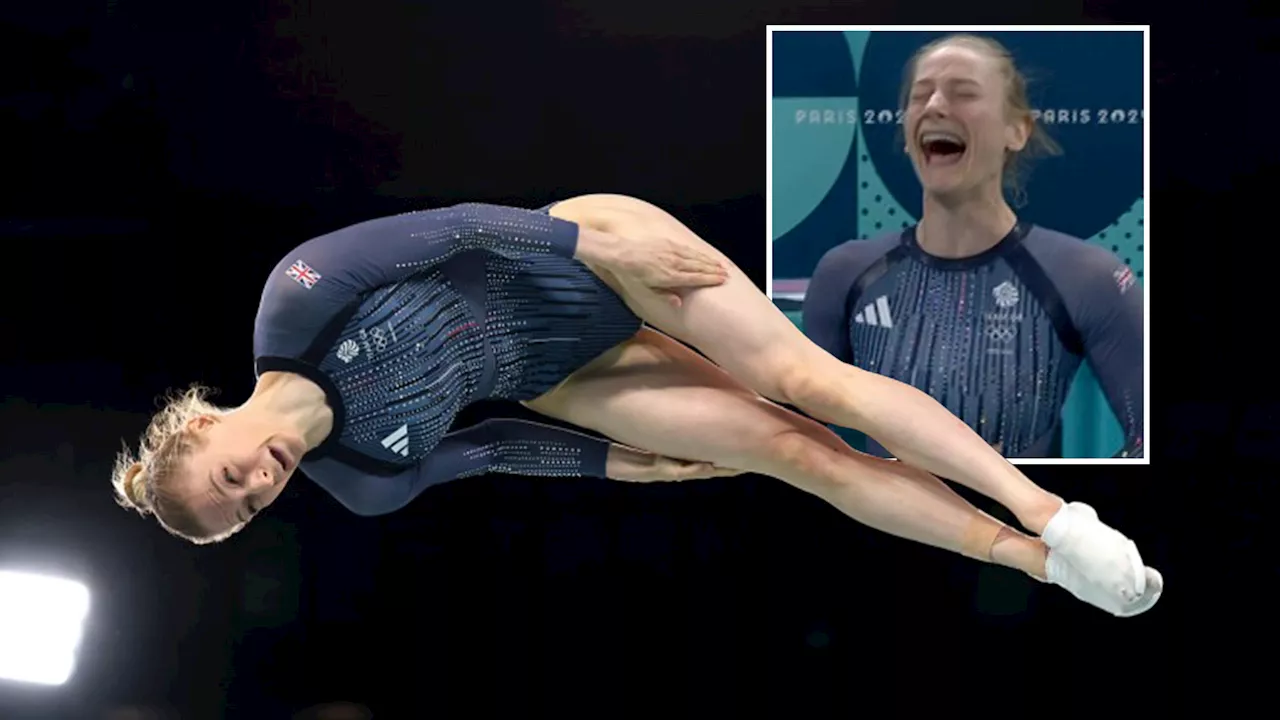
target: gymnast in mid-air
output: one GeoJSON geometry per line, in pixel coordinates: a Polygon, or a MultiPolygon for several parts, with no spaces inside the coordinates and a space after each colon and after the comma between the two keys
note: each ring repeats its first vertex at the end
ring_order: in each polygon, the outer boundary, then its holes
{"type": "Polygon", "coordinates": [[[1088,504],[1069,503],[1037,486],[938,402],[907,384],[842,363],[806,338],[732,262],[668,213],[639,199],[591,194],[535,210],[473,203],[373,219],[306,241],[282,259],[266,280],[254,330],[256,389],[239,408],[215,407],[199,386],[173,397],[146,429],[137,458],[127,451],[118,458],[112,481],[120,504],[155,516],[167,531],[198,544],[225,540],[273,502],[298,468],[354,513],[375,516],[399,510],[432,485],[486,473],[664,482],[751,472],[771,476],[822,498],[857,521],[894,535],[1024,571],[1116,616],[1132,616],[1153,607],[1163,588],[1159,572],[1145,567],[1134,543],[1102,521],[1088,504]],[[457,431],[451,428],[461,409],[486,398],[516,401],[559,424],[494,418],[457,431]],[[1006,506],[1029,535],[977,510],[935,476],[962,484],[1006,506]],[[824,422],[863,431],[893,452],[895,461],[853,451],[824,422]],[[604,436],[564,429],[559,422],[604,436]]]}

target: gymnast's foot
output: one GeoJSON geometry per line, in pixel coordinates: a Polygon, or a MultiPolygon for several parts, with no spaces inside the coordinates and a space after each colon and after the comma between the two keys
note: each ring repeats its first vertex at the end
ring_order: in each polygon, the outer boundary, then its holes
{"type": "Polygon", "coordinates": [[[1061,586],[1080,599],[1115,615],[1125,617],[1145,612],[1158,600],[1163,588],[1163,580],[1158,572],[1144,566],[1135,544],[1125,536],[1100,521],[1092,507],[1081,503],[1070,503],[1063,505],[1046,526],[1042,538],[1049,551],[1045,568],[1048,582],[1061,586]]]}
{"type": "Polygon", "coordinates": [[[1062,559],[1061,555],[1050,551],[1046,564],[1047,581],[1064,588],[1078,599],[1118,617],[1129,617],[1143,613],[1155,605],[1163,592],[1163,579],[1160,573],[1152,568],[1144,568],[1144,593],[1132,602],[1118,600],[1115,596],[1094,583],[1090,583],[1074,566],[1062,559]]]}

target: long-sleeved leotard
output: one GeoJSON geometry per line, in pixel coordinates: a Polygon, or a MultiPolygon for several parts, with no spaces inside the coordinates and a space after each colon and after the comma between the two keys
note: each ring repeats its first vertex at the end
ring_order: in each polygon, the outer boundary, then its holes
{"type": "Polygon", "coordinates": [[[308,241],[286,256],[274,269],[264,289],[255,328],[255,372],[288,371],[307,376],[323,388],[336,417],[327,441],[306,456],[300,468],[350,510],[365,515],[387,513],[408,503],[428,486],[489,471],[544,476],[604,476],[607,441],[549,425],[515,420],[493,420],[449,433],[460,410],[481,399],[529,400],[549,390],[592,359],[634,335],[641,323],[616,294],[575,259],[578,226],[540,212],[477,203],[369,220],[308,241]]]}
{"type": "MultiPolygon", "coordinates": [[[[1118,455],[1133,457],[1143,452],[1143,292],[1128,267],[1111,253],[1078,239],[1034,226],[1019,225],[994,248],[972,258],[944,259],[926,254],[916,243],[914,228],[870,240],[847,242],[829,251],[815,270],[804,302],[803,325],[812,340],[846,362],[903,381],[931,395],[1009,457],[1047,457],[1059,454],[1062,405],[1082,360],[1088,360],[1126,437],[1118,455]]],[[[887,451],[870,440],[870,451],[887,456],[887,451]]]]}

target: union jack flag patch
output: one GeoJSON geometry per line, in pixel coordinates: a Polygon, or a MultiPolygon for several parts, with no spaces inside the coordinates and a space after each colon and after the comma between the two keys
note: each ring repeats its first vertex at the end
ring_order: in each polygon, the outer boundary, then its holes
{"type": "Polygon", "coordinates": [[[1131,269],[1127,266],[1123,266],[1113,271],[1113,277],[1118,287],[1120,294],[1125,294],[1135,283],[1136,279],[1131,269]]]}
{"type": "Polygon", "coordinates": [[[287,271],[287,275],[305,288],[310,289],[321,279],[321,275],[301,260],[293,262],[287,271]]]}

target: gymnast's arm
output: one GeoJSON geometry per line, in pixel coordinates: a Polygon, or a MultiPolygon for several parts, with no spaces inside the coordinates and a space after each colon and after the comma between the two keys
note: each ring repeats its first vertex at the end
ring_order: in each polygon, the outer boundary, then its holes
{"type": "Polygon", "coordinates": [[[402,508],[429,487],[465,477],[491,473],[501,473],[540,477],[572,477],[609,478],[626,481],[661,482],[741,475],[739,470],[717,467],[709,463],[674,459],[639,450],[570,430],[524,420],[494,419],[445,436],[431,454],[414,467],[392,476],[369,476],[328,457],[306,463],[305,472],[353,513],[366,516],[383,515],[402,508]]]}
{"type": "MultiPolygon", "coordinates": [[[[263,288],[255,330],[255,355],[292,356],[302,353],[343,312],[369,292],[429,270],[467,251],[486,252],[510,258],[525,258],[535,255],[573,257],[579,236],[578,225],[542,213],[520,209],[473,203],[379,218],[352,225],[312,239],[295,248],[276,265],[263,288]]],[[[478,276],[485,271],[483,263],[469,263],[470,271],[478,276]]],[[[462,283],[477,288],[483,288],[483,282],[462,283]]]]}
{"type": "Polygon", "coordinates": [[[432,453],[421,462],[412,481],[406,504],[428,487],[460,478],[491,473],[498,473],[539,477],[582,477],[605,478],[611,441],[541,423],[512,419],[490,419],[468,428],[446,435],[432,453]]]}
{"type": "Polygon", "coordinates": [[[1060,268],[1060,272],[1069,272],[1077,276],[1063,283],[1063,287],[1075,289],[1066,298],[1070,313],[1081,334],[1086,358],[1125,436],[1125,444],[1115,457],[1142,457],[1144,450],[1144,304],[1142,288],[1133,272],[1114,255],[1099,248],[1090,246],[1078,261],[1060,268]]]}
{"type": "Polygon", "coordinates": [[[865,255],[866,241],[849,241],[826,252],[815,268],[805,294],[802,310],[803,331],[810,340],[833,356],[845,363],[853,363],[852,350],[849,338],[849,319],[847,315],[847,298],[857,278],[865,269],[866,263],[861,256],[865,255]]]}
{"type": "Polygon", "coordinates": [[[456,478],[479,474],[500,473],[539,477],[584,477],[643,482],[666,482],[739,475],[742,471],[718,467],[711,463],[676,459],[621,445],[606,439],[600,439],[575,431],[523,420],[495,419],[446,436],[432,454],[419,467],[407,503],[425,488],[456,478]]]}
{"type": "Polygon", "coordinates": [[[642,235],[624,238],[542,212],[478,203],[465,204],[380,218],[353,225],[309,241],[282,262],[277,271],[284,271],[298,260],[317,273],[314,288],[338,286],[335,292],[343,297],[393,283],[467,251],[484,251],[515,260],[538,255],[577,259],[658,283],[665,287],[702,286],[724,281],[716,272],[717,262],[699,251],[665,237],[642,235]]]}
{"type": "Polygon", "coordinates": [[[363,516],[384,515],[403,508],[427,488],[457,479],[491,473],[502,473],[549,477],[605,477],[611,442],[584,434],[544,424],[512,419],[493,419],[446,435],[431,453],[416,465],[394,475],[370,475],[327,456],[304,463],[304,472],[350,511],[363,516]]]}
{"type": "Polygon", "coordinates": [[[577,248],[579,229],[576,224],[533,211],[478,203],[467,203],[449,207],[384,217],[355,224],[309,241],[295,253],[322,276],[316,287],[324,285],[323,278],[333,275],[339,283],[355,288],[372,288],[384,286],[468,251],[484,251],[512,259],[542,254],[573,258],[577,248]]]}

